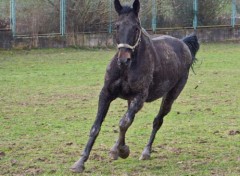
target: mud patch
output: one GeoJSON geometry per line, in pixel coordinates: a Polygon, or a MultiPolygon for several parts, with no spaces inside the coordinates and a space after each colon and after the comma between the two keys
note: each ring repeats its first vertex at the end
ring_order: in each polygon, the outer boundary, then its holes
{"type": "Polygon", "coordinates": [[[1,159],[6,155],[5,152],[0,151],[0,159],[1,159]]]}
{"type": "Polygon", "coordinates": [[[104,159],[105,158],[97,154],[91,154],[93,155],[89,157],[91,161],[92,160],[103,161],[104,159]]]}
{"type": "Polygon", "coordinates": [[[32,167],[34,168],[27,168],[29,169],[25,170],[25,174],[30,175],[38,175],[44,172],[43,171],[43,170],[39,168],[36,168],[32,167]]]}
{"type": "Polygon", "coordinates": [[[240,131],[238,130],[230,130],[228,134],[228,135],[232,135],[233,136],[239,134],[240,134],[240,131]]]}
{"type": "Polygon", "coordinates": [[[170,147],[165,144],[161,145],[159,145],[156,147],[167,150],[178,155],[181,154],[183,150],[181,149],[183,148],[180,148],[170,147]]]}

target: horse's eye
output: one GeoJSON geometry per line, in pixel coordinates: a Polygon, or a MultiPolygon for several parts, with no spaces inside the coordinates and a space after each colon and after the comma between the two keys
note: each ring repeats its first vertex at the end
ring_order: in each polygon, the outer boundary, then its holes
{"type": "Polygon", "coordinates": [[[137,32],[139,31],[139,27],[138,26],[134,26],[134,31],[137,32]]]}

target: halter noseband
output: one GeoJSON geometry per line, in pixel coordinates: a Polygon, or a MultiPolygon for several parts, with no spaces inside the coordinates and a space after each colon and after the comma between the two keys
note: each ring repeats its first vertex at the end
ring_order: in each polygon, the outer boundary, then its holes
{"type": "Polygon", "coordinates": [[[134,52],[135,49],[139,44],[141,40],[141,38],[142,28],[139,33],[138,39],[135,44],[134,46],[128,45],[130,44],[121,43],[117,45],[118,50],[119,49],[122,48],[126,48],[130,49],[134,52]]]}

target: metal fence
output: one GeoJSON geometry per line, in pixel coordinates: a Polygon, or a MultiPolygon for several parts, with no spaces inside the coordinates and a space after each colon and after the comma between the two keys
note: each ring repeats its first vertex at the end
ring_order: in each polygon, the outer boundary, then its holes
{"type": "Polygon", "coordinates": [[[9,0],[8,1],[4,0],[1,0],[0,3],[0,30],[9,30],[10,28],[10,5],[9,0]]]}
{"type": "MultiPolygon", "coordinates": [[[[29,36],[40,35],[59,34],[64,35],[70,33],[78,33],[85,32],[92,33],[107,32],[111,33],[113,30],[113,24],[117,17],[116,13],[113,6],[113,0],[0,0],[0,30],[12,30],[13,36],[29,36]]],[[[155,31],[160,28],[196,28],[210,26],[233,26],[240,25],[240,0],[157,0],[141,0],[141,7],[140,18],[143,27],[150,30],[155,31]]],[[[133,0],[121,0],[121,4],[132,4],[133,0]]]]}

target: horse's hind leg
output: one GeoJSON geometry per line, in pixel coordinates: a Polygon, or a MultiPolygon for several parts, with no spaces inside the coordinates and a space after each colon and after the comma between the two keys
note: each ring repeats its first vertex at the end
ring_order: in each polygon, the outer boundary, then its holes
{"type": "Polygon", "coordinates": [[[160,110],[158,114],[155,118],[153,122],[153,127],[151,135],[149,141],[144,150],[140,158],[140,160],[145,160],[150,159],[150,156],[153,142],[155,138],[157,131],[159,130],[163,123],[163,118],[170,112],[172,105],[174,101],[179,95],[183,89],[187,81],[187,78],[183,78],[185,79],[181,79],[176,86],[163,97],[161,106],[160,110]]]}

